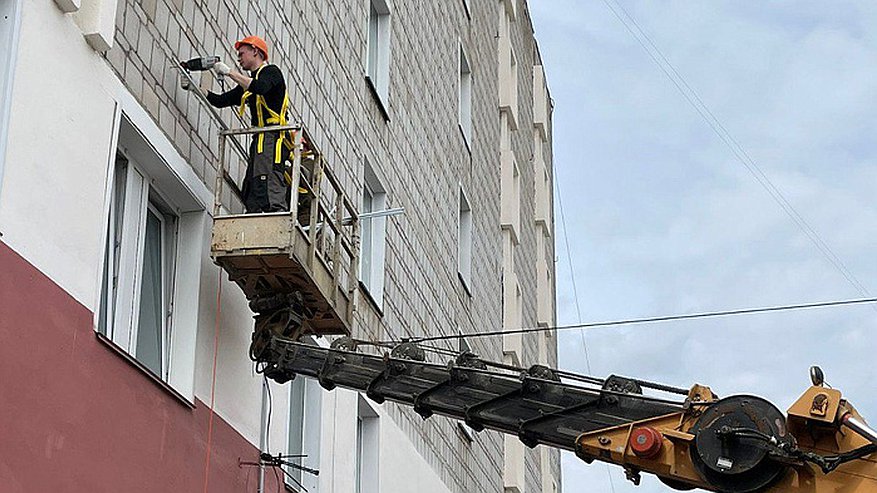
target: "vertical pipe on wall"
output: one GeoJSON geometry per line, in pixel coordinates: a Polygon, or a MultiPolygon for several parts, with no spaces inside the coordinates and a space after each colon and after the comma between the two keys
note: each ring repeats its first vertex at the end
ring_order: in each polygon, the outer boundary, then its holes
{"type": "MultiPolygon", "coordinates": [[[[266,451],[268,438],[268,422],[269,418],[268,414],[270,393],[268,389],[268,383],[267,379],[263,378],[261,406],[259,448],[260,454],[266,451]]],[[[259,476],[257,493],[264,493],[265,489],[265,467],[260,457],[259,476]]]]}

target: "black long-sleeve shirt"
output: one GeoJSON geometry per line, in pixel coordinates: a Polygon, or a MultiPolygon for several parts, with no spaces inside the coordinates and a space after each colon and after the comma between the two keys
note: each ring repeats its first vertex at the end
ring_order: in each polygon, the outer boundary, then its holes
{"type": "MultiPolygon", "coordinates": [[[[263,95],[269,108],[276,112],[280,113],[286,92],[286,85],[279,67],[269,64],[264,66],[258,73],[250,72],[253,79],[247,90],[256,95],[263,95]]],[[[242,86],[237,86],[232,89],[221,94],[208,92],[207,99],[214,106],[220,108],[239,105],[244,92],[242,86]]],[[[256,98],[251,96],[247,101],[251,116],[251,124],[257,127],[258,121],[256,107],[256,98]]],[[[264,118],[269,119],[270,115],[265,114],[264,118]]]]}

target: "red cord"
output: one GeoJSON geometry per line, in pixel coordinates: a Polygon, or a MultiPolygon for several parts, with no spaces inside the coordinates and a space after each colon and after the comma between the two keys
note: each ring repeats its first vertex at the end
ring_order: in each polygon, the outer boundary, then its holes
{"type": "Polygon", "coordinates": [[[208,431],[205,458],[204,487],[204,493],[208,493],[208,484],[212,439],[213,421],[215,413],[214,411],[217,362],[218,348],[219,330],[221,314],[222,271],[223,270],[219,269],[215,322],[214,339],[214,349],[212,369],[211,394],[209,410],[210,412],[208,424],[208,431]]]}

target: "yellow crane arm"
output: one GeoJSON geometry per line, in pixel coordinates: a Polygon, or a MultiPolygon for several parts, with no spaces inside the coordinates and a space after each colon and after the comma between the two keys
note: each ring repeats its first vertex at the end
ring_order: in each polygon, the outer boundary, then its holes
{"type": "Polygon", "coordinates": [[[687,390],[615,375],[604,379],[577,375],[538,365],[524,369],[482,360],[470,352],[460,354],[446,364],[427,362],[423,348],[412,342],[401,343],[382,356],[358,351],[358,342],[345,336],[327,348],[275,336],[252,355],[265,375],[283,384],[297,375],[316,379],[329,391],[337,386],[360,391],[379,403],[387,400],[410,406],[425,419],[435,414],[462,420],[475,430],[490,429],[516,436],[530,448],[540,444],[571,451],[587,463],[596,460],[623,466],[628,478],[638,485],[641,473],[652,473],[671,488],[685,490],[697,488],[720,492],[877,493],[877,435],[836,389],[822,387],[821,370],[811,372],[812,385],[784,415],[773,404],[757,396],[737,395],[719,399],[707,386],[695,385],[687,390]]]}

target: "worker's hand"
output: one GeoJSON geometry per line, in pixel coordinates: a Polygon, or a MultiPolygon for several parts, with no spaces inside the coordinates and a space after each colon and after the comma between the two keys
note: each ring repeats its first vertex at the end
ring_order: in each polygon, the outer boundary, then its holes
{"type": "Polygon", "coordinates": [[[180,79],[180,83],[181,87],[184,91],[189,91],[193,90],[193,86],[194,86],[190,81],[185,75],[181,75],[180,79]]]}
{"type": "Polygon", "coordinates": [[[214,64],[213,68],[216,73],[221,76],[228,75],[231,71],[230,67],[226,64],[220,61],[214,64]]]}

